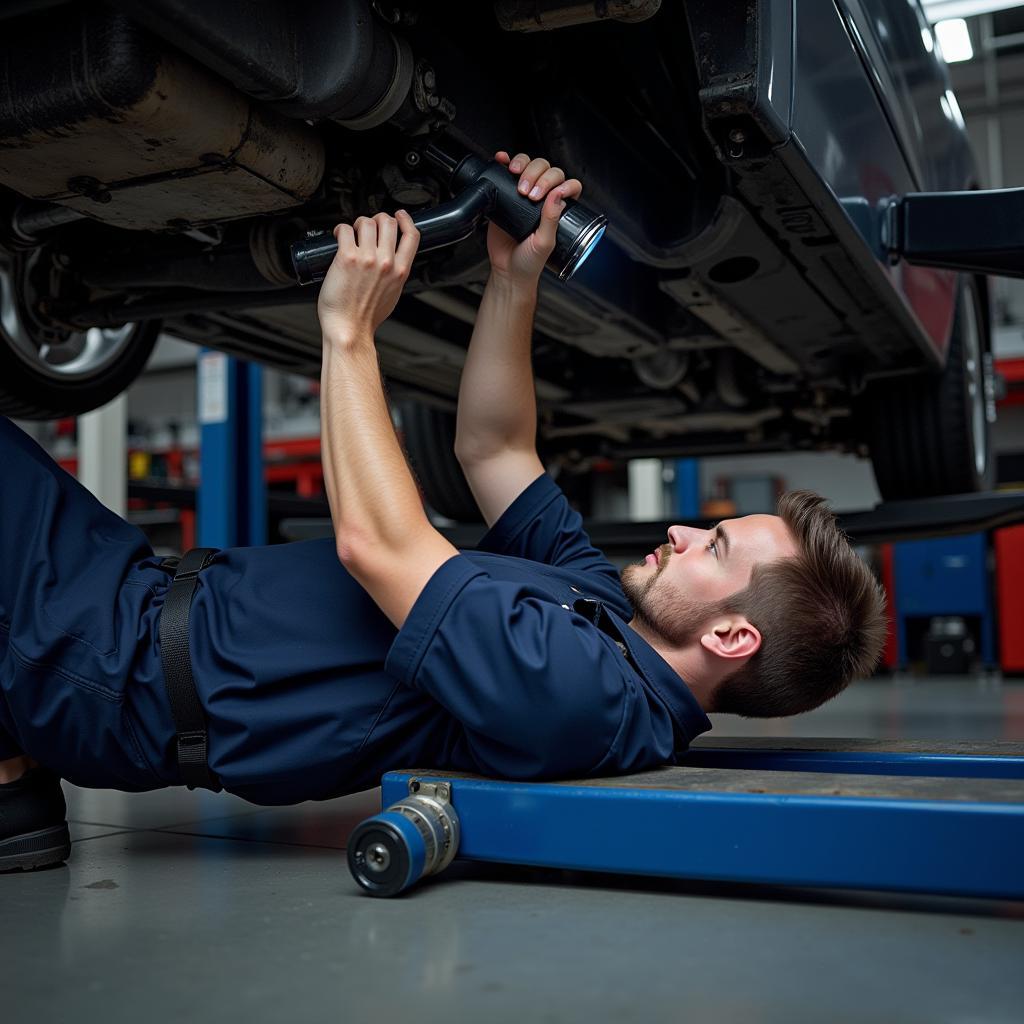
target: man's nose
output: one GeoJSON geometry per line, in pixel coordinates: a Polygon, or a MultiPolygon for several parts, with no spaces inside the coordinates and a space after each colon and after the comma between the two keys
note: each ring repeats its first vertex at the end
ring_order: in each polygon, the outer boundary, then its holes
{"type": "Polygon", "coordinates": [[[701,532],[693,528],[681,525],[672,525],[668,531],[668,539],[674,550],[678,553],[684,552],[695,540],[701,532]]]}

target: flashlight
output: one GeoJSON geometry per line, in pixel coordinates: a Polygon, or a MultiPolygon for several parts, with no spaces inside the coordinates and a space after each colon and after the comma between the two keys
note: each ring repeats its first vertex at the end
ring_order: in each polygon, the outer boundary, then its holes
{"type": "MultiPolygon", "coordinates": [[[[535,202],[518,193],[515,179],[502,164],[469,155],[457,160],[435,145],[430,145],[424,155],[447,174],[454,198],[431,209],[417,212],[411,218],[421,234],[419,253],[454,244],[472,235],[484,219],[490,219],[519,242],[535,231],[541,220],[542,201],[535,202]]],[[[591,253],[605,232],[608,218],[574,200],[566,200],[556,231],[556,245],[546,264],[562,281],[569,280],[591,253]]],[[[337,242],[328,230],[313,230],[291,248],[292,265],[298,282],[303,285],[322,281],[337,251],[337,242]]]]}

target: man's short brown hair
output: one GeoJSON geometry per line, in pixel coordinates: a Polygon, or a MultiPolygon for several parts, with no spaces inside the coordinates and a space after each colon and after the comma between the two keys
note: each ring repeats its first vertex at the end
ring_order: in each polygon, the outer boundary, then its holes
{"type": "Polygon", "coordinates": [[[746,588],[722,602],[723,610],[744,615],[762,634],[762,646],[742,668],[721,683],[715,693],[713,710],[751,717],[775,717],[800,713],[814,708],[841,692],[852,679],[869,675],[878,662],[886,638],[885,597],[869,566],[856,554],[821,496],[807,490],[786,493],[778,502],[778,513],[796,541],[800,552],[795,557],[756,565],[746,588]]]}

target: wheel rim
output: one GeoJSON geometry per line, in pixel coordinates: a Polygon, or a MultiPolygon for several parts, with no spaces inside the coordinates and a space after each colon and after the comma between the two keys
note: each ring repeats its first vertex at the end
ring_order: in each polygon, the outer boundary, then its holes
{"type": "Polygon", "coordinates": [[[136,324],[127,324],[117,328],[92,328],[55,337],[51,340],[37,341],[21,315],[16,301],[12,276],[8,270],[0,268],[0,328],[15,353],[35,371],[52,380],[70,382],[94,377],[118,360],[131,341],[136,328],[136,324]]]}
{"type": "Polygon", "coordinates": [[[965,285],[961,302],[962,322],[961,337],[964,348],[964,375],[970,409],[971,437],[975,471],[979,478],[985,474],[988,461],[985,368],[982,356],[980,334],[975,306],[973,290],[965,285]]]}

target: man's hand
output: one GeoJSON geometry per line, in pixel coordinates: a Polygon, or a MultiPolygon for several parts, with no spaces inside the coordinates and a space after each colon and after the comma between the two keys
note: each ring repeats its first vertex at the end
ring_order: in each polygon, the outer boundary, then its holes
{"type": "Polygon", "coordinates": [[[420,234],[407,211],[399,210],[394,218],[382,212],[372,218],[360,217],[352,225],[338,224],[333,231],[338,243],[338,251],[321,286],[318,301],[318,314],[325,339],[346,341],[357,336],[371,336],[385,319],[393,312],[409,274],[420,241],[420,234]]]}
{"type": "Polygon", "coordinates": [[[532,159],[522,152],[511,158],[505,150],[495,153],[495,159],[520,176],[518,191],[543,205],[540,224],[536,230],[519,244],[492,221],[488,227],[487,245],[493,274],[514,282],[535,285],[555,245],[557,224],[565,206],[565,200],[578,198],[582,192],[582,184],[577,178],[566,180],[564,172],[542,158],[532,159]]]}

